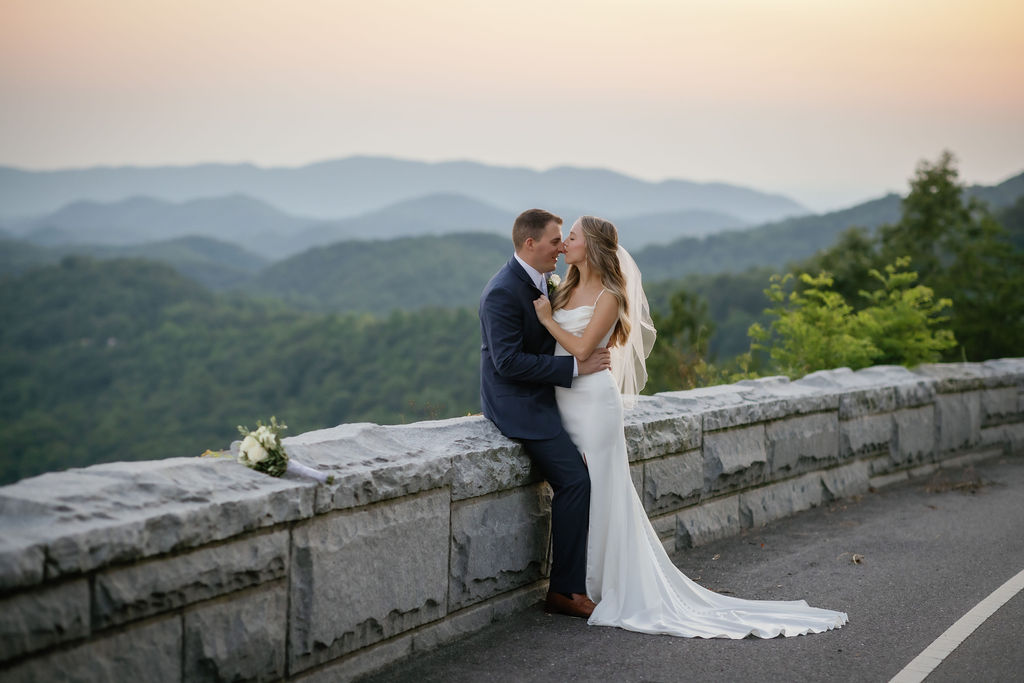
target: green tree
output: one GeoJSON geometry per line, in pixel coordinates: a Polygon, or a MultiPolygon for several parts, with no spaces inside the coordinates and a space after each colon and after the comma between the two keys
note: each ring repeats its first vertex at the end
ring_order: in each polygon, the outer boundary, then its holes
{"type": "Polygon", "coordinates": [[[764,292],[776,305],[766,311],[775,318],[767,329],[756,322],[749,330],[753,351],[767,352],[776,371],[795,378],[817,370],[839,367],[861,368],[878,362],[911,365],[937,360],[942,352],[956,345],[952,331],[941,327],[949,321],[943,313],[952,303],[947,299],[935,300],[933,291],[928,287],[916,284],[917,274],[906,269],[910,262],[909,258],[901,258],[884,267],[885,275],[873,268],[869,274],[880,285],[873,291],[860,291],[869,304],[859,311],[849,304],[841,293],[834,291],[831,275],[823,272],[816,276],[805,273],[798,275],[803,287],[790,286],[794,275],[773,276],[769,288],[764,292]]]}
{"type": "Polygon", "coordinates": [[[1000,212],[998,219],[1000,223],[1007,231],[1010,242],[1017,250],[1024,250],[1024,194],[1017,199],[1015,203],[1007,207],[1000,212]]]}
{"type": "Polygon", "coordinates": [[[856,313],[840,294],[832,290],[833,280],[826,272],[815,276],[805,273],[799,276],[803,289],[792,287],[793,275],[772,276],[770,285],[764,294],[777,305],[765,311],[775,317],[767,329],[756,322],[747,331],[752,340],[752,351],[764,351],[769,355],[774,370],[791,377],[799,377],[816,370],[839,367],[861,368],[869,365],[883,353],[871,340],[867,328],[867,320],[856,313]]]}
{"type": "MultiPolygon", "coordinates": [[[[953,154],[944,151],[935,162],[921,161],[916,169],[907,195],[902,202],[902,214],[899,222],[881,225],[874,237],[865,231],[847,231],[837,244],[796,267],[798,271],[811,272],[826,270],[834,275],[834,290],[855,303],[854,294],[869,287],[872,269],[879,271],[899,258],[908,257],[922,285],[931,288],[937,298],[952,300],[948,324],[960,346],[947,348],[942,357],[948,360],[978,360],[1019,354],[1024,346],[1024,263],[1024,253],[1014,241],[1022,232],[1008,232],[980,199],[966,197],[966,189],[960,181],[953,154]]],[[[1024,221],[1024,198],[1002,212],[999,217],[1015,229],[1024,221]]]]}
{"type": "Polygon", "coordinates": [[[881,353],[873,361],[877,363],[911,365],[937,361],[945,351],[957,345],[952,331],[938,327],[948,322],[948,317],[941,312],[953,305],[949,299],[935,300],[932,288],[914,284],[918,276],[914,271],[899,270],[909,266],[910,258],[902,258],[885,267],[885,276],[873,268],[869,274],[881,283],[881,287],[872,292],[860,291],[861,295],[869,300],[870,305],[859,314],[868,336],[881,353]]]}
{"type": "Polygon", "coordinates": [[[700,372],[708,363],[708,348],[710,338],[714,331],[714,324],[709,317],[707,302],[684,289],[679,289],[669,297],[669,313],[665,315],[652,311],[652,317],[659,334],[647,363],[649,377],[645,393],[692,388],[700,384],[700,372]]]}

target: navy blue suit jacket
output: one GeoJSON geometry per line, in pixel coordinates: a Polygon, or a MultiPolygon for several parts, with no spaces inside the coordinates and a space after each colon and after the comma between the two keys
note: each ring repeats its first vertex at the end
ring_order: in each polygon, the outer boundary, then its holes
{"type": "Polygon", "coordinates": [[[495,423],[501,432],[510,438],[549,439],[560,433],[562,426],[554,396],[554,386],[571,387],[574,365],[572,356],[552,356],[556,341],[537,319],[533,303],[540,293],[518,261],[514,257],[493,276],[484,289],[480,299],[479,314],[482,338],[481,357],[481,401],[483,414],[495,423]]]}

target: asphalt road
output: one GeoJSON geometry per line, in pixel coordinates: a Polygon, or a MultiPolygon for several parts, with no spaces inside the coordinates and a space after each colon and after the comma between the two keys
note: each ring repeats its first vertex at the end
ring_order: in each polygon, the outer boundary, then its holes
{"type": "MultiPolygon", "coordinates": [[[[677,554],[673,559],[684,572],[712,590],[755,599],[805,599],[812,605],[847,611],[851,621],[841,629],[821,634],[776,639],[708,640],[645,635],[607,627],[589,627],[583,620],[544,614],[539,605],[445,647],[397,663],[365,680],[382,682],[575,681],[667,682],[672,681],[888,681],[964,614],[1024,567],[1024,457],[1010,457],[936,474],[801,513],[735,537],[677,554]]],[[[934,671],[927,681],[1024,681],[1024,591],[990,617],[934,671]]]]}

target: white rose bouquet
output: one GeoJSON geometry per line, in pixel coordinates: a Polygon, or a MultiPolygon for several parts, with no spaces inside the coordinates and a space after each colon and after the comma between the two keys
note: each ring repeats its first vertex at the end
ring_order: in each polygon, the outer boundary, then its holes
{"type": "Polygon", "coordinates": [[[288,472],[310,477],[322,483],[333,483],[333,477],[301,464],[290,460],[280,440],[280,433],[288,428],[286,424],[276,422],[276,417],[272,415],[269,426],[257,421],[257,430],[251,431],[246,427],[238,426],[239,431],[243,438],[239,447],[237,459],[241,464],[274,477],[279,477],[288,472]]]}

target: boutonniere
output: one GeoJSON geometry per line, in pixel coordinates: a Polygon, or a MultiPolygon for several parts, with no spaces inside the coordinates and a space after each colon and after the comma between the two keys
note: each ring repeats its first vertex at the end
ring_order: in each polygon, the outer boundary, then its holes
{"type": "Polygon", "coordinates": [[[553,273],[547,280],[547,284],[548,290],[549,295],[553,295],[558,287],[561,283],[561,278],[557,273],[553,273]]]}

